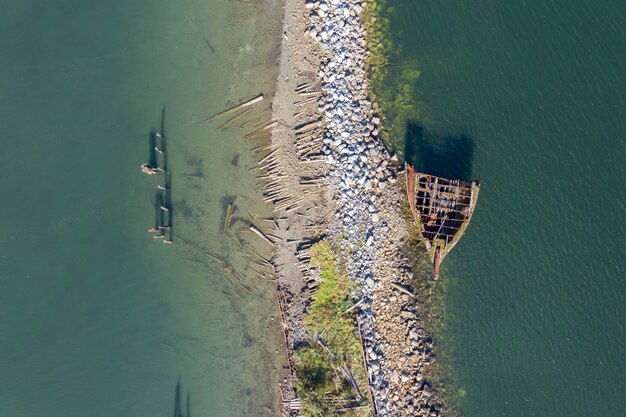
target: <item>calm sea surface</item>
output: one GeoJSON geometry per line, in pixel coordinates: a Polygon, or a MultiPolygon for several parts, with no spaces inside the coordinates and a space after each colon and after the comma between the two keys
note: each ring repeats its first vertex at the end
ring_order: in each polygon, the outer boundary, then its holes
{"type": "Polygon", "coordinates": [[[281,6],[275,1],[259,1],[257,6],[224,0],[104,0],[0,0],[0,169],[0,219],[0,417],[52,417],[171,416],[176,406],[176,385],[180,380],[180,407],[198,416],[260,416],[265,407],[273,407],[277,341],[281,337],[270,318],[275,308],[271,282],[254,275],[233,242],[221,233],[226,206],[238,196],[229,232],[263,251],[263,244],[241,230],[253,215],[267,215],[248,169],[255,161],[240,131],[217,131],[218,123],[202,123],[206,117],[258,92],[271,94],[281,6]],[[164,125],[171,181],[174,245],[165,245],[146,231],[155,224],[155,189],[165,178],[142,175],[138,166],[148,161],[150,129],[159,129],[164,125]],[[246,295],[231,279],[233,275],[253,289],[246,295]]]}
{"type": "Polygon", "coordinates": [[[626,4],[619,0],[586,1],[424,0],[397,0],[390,20],[396,41],[402,45],[402,59],[417,59],[422,73],[415,87],[415,99],[422,116],[415,123],[424,129],[423,137],[438,142],[463,143],[465,170],[485,181],[473,222],[464,237],[444,263],[444,277],[448,282],[446,298],[446,330],[440,344],[453,352],[451,359],[465,394],[462,404],[466,417],[564,417],[623,416],[626,409],[626,187],[624,161],[626,154],[626,4]]]}

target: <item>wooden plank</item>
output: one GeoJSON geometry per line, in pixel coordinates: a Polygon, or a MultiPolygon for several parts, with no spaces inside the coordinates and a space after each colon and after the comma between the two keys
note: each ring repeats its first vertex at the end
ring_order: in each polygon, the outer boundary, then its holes
{"type": "Polygon", "coordinates": [[[265,95],[260,94],[259,95],[244,102],[233,107],[218,113],[205,119],[205,121],[209,121],[214,119],[234,112],[240,109],[251,105],[263,100],[265,95]]]}

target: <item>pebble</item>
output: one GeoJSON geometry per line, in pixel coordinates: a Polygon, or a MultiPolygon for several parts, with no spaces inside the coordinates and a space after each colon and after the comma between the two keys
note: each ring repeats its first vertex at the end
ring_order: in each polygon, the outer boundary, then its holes
{"type": "Polygon", "coordinates": [[[439,416],[439,410],[430,403],[439,397],[430,390],[419,390],[421,384],[410,384],[410,380],[423,381],[422,366],[433,360],[420,333],[418,315],[404,307],[398,315],[398,302],[406,306],[413,301],[407,294],[399,294],[376,303],[376,292],[381,280],[374,275],[374,260],[384,246],[388,232],[387,219],[376,199],[376,195],[397,182],[390,170],[389,161],[398,162],[398,155],[390,156],[378,136],[381,119],[374,111],[368,93],[365,65],[367,55],[365,30],[358,17],[366,3],[355,0],[305,0],[305,7],[310,10],[311,25],[307,28],[309,36],[318,41],[330,59],[321,64],[319,74],[322,84],[323,97],[318,100],[318,108],[325,120],[325,128],[322,152],[328,165],[328,179],[334,192],[334,200],[338,208],[331,235],[343,235],[342,244],[351,250],[345,270],[360,283],[358,296],[363,302],[358,311],[365,339],[367,364],[379,417],[404,416],[439,416]],[[398,334],[380,334],[374,330],[373,320],[398,321],[398,334]],[[406,353],[392,357],[385,355],[390,342],[402,346],[406,353]],[[395,312],[392,317],[376,311],[376,307],[395,312]],[[404,383],[402,394],[390,390],[399,388],[398,383],[404,383]]]}

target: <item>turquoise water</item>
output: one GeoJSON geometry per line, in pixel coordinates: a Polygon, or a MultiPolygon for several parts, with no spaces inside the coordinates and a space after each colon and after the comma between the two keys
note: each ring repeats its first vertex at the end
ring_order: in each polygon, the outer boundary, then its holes
{"type": "Polygon", "coordinates": [[[466,417],[512,416],[622,416],[626,407],[626,333],[625,228],[626,186],[625,179],[626,83],[626,9],[622,1],[481,1],[426,0],[397,2],[391,21],[396,41],[403,45],[401,60],[417,59],[421,72],[413,93],[422,115],[414,122],[423,129],[421,138],[446,148],[463,141],[463,158],[442,160],[448,165],[460,160],[466,165],[456,170],[485,181],[470,229],[444,263],[444,277],[447,281],[445,333],[439,344],[454,351],[451,360],[465,394],[461,407],[466,417]]]}
{"type": "Polygon", "coordinates": [[[53,2],[26,0],[17,2],[1,0],[0,64],[1,189],[0,282],[0,415],[16,417],[51,416],[171,416],[175,406],[175,386],[180,380],[183,409],[189,396],[192,415],[231,416],[257,416],[276,405],[276,349],[281,336],[270,317],[275,311],[272,283],[255,275],[231,242],[221,233],[226,205],[239,195],[230,231],[264,252],[262,244],[239,229],[254,215],[267,215],[248,169],[255,161],[240,131],[218,131],[216,123],[202,123],[206,117],[242,99],[262,92],[271,95],[280,9],[272,0],[253,6],[230,1],[190,0],[175,2],[160,0],[109,1],[61,0],[53,2]],[[146,229],[155,225],[155,187],[164,180],[143,175],[138,167],[149,159],[149,132],[164,123],[167,140],[174,220],[174,245],[152,239],[146,229]],[[228,277],[235,273],[254,290],[245,295],[228,277]],[[207,251],[222,259],[223,265],[206,256],[207,251]]]}

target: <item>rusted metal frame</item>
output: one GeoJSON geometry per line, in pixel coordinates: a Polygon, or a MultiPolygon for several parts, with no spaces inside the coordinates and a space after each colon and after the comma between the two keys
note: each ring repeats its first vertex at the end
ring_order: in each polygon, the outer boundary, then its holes
{"type": "MultiPolygon", "coordinates": [[[[446,195],[457,198],[469,198],[471,191],[470,189],[455,189],[451,190],[438,190],[438,194],[446,195]]],[[[436,191],[424,188],[417,189],[417,193],[432,194],[436,191]]]]}
{"type": "Polygon", "coordinates": [[[447,212],[451,212],[466,213],[468,209],[469,211],[469,206],[467,206],[455,205],[453,204],[448,206],[444,205],[436,205],[437,210],[447,212]]]}
{"type": "Polygon", "coordinates": [[[428,174],[420,173],[416,173],[416,177],[417,176],[427,182],[432,182],[433,179],[439,179],[442,181],[441,185],[448,185],[455,186],[466,187],[471,185],[473,181],[464,181],[456,179],[452,180],[442,177],[440,177],[428,174]]]}
{"type": "MultiPolygon", "coordinates": [[[[430,200],[429,211],[429,215],[430,215],[432,210],[433,204],[433,200],[436,200],[436,195],[437,197],[436,190],[433,196],[432,196],[430,200]]],[[[438,177],[435,177],[435,187],[438,181],[438,177]]]]}
{"type": "Polygon", "coordinates": [[[470,208],[472,207],[474,194],[475,187],[475,183],[473,181],[471,185],[470,198],[470,208]]]}
{"type": "MultiPolygon", "coordinates": [[[[456,234],[452,235],[444,233],[440,233],[439,235],[441,236],[453,238],[457,235],[456,234]]],[[[426,231],[425,234],[436,235],[436,234],[437,233],[433,232],[426,231]]],[[[434,238],[427,238],[430,240],[434,240],[434,238]]]]}
{"type": "Polygon", "coordinates": [[[453,230],[457,230],[461,228],[462,224],[458,226],[456,225],[447,223],[448,219],[439,219],[443,221],[437,222],[436,221],[433,225],[429,226],[429,229],[433,230],[434,229],[441,225],[443,225],[447,228],[453,230]]]}
{"type": "Polygon", "coordinates": [[[465,208],[463,207],[469,207],[469,205],[467,204],[458,204],[455,202],[449,201],[445,201],[438,200],[434,205],[440,209],[452,209],[461,210],[465,208]]]}
{"type": "MultiPolygon", "coordinates": [[[[464,211],[458,210],[451,208],[443,208],[441,207],[437,209],[440,211],[444,211],[458,213],[462,214],[466,216],[469,214],[464,211]]],[[[422,212],[421,214],[430,216],[431,214],[432,213],[425,214],[427,213],[422,212]]],[[[418,208],[422,208],[425,209],[428,207],[424,206],[418,206],[418,208]]]]}
{"type": "MultiPolygon", "coordinates": [[[[456,188],[469,191],[471,190],[471,183],[463,183],[467,185],[458,185],[441,183],[440,181],[439,186],[441,187],[456,188]]],[[[431,181],[424,181],[424,184],[428,185],[432,185],[434,183],[431,181]]],[[[442,181],[446,180],[439,177],[434,178],[438,178],[442,181]]],[[[418,186],[420,185],[418,180],[418,186]]]]}
{"type": "Polygon", "coordinates": [[[444,226],[446,223],[446,219],[443,220],[438,230],[433,239],[434,240],[436,239],[441,231],[441,230],[444,226]]]}
{"type": "Polygon", "coordinates": [[[422,173],[416,173],[416,174],[420,179],[422,178],[426,181],[432,182],[432,179],[439,179],[445,182],[442,184],[448,184],[457,186],[462,186],[471,184],[471,182],[458,180],[459,179],[452,180],[442,177],[440,177],[433,175],[422,173]]]}
{"type": "Polygon", "coordinates": [[[445,197],[443,198],[448,198],[455,201],[461,201],[467,199],[469,200],[470,196],[470,191],[466,194],[453,193],[449,191],[439,191],[439,195],[445,197]]]}
{"type": "Polygon", "coordinates": [[[435,201],[434,199],[429,199],[422,204],[416,204],[416,207],[422,207],[426,208],[431,207],[438,209],[453,209],[458,211],[465,210],[469,207],[469,204],[457,204],[456,202],[448,201],[443,201],[439,200],[435,201]]]}
{"type": "Polygon", "coordinates": [[[467,219],[466,218],[462,219],[448,218],[447,217],[446,221],[461,222],[462,223],[467,221],[467,219]]]}
{"type": "Polygon", "coordinates": [[[436,200],[439,201],[447,203],[451,203],[461,205],[468,206],[470,205],[468,201],[466,204],[466,202],[454,200],[444,199],[439,198],[439,199],[436,200]]]}

